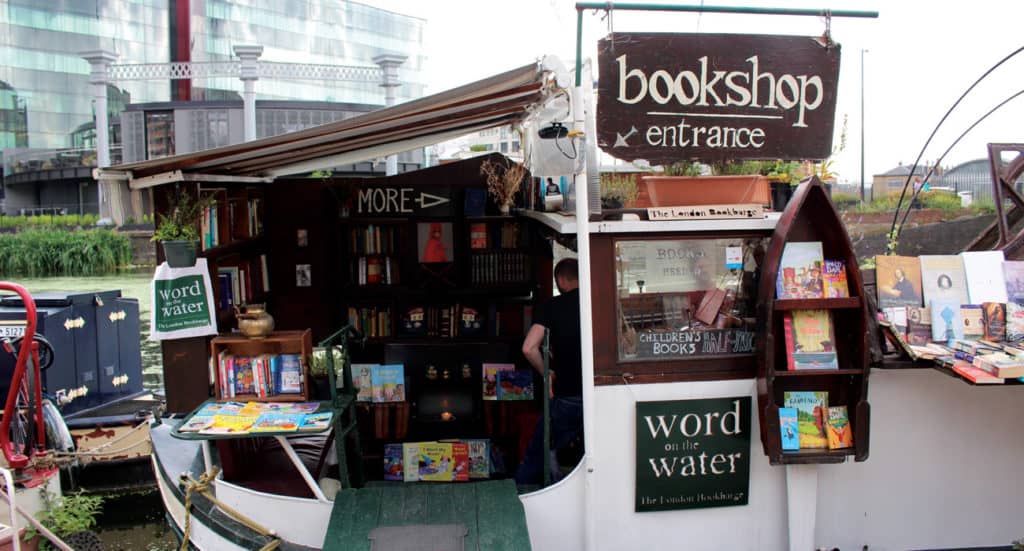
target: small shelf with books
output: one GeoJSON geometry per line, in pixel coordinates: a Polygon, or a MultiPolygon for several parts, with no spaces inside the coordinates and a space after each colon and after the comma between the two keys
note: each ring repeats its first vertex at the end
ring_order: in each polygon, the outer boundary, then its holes
{"type": "Polygon", "coordinates": [[[844,462],[851,455],[859,462],[867,459],[869,451],[870,406],[867,400],[869,365],[869,315],[857,259],[843,225],[819,180],[814,177],[800,184],[779,220],[768,247],[759,290],[758,325],[764,328],[764,337],[758,341],[758,410],[763,448],[772,465],[844,462]]]}
{"type": "Polygon", "coordinates": [[[276,331],[264,338],[254,339],[238,335],[221,335],[210,340],[210,352],[215,366],[215,396],[216,400],[247,401],[308,401],[310,394],[309,364],[312,353],[312,335],[310,329],[299,331],[276,331]]]}

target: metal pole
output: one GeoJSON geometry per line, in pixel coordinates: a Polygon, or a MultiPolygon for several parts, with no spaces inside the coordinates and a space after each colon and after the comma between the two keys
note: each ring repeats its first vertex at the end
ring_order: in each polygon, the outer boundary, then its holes
{"type": "MultiPolygon", "coordinates": [[[[407,56],[397,55],[378,55],[373,58],[374,63],[378,64],[382,71],[382,81],[380,85],[385,91],[385,104],[390,107],[394,105],[396,101],[396,88],[401,85],[398,78],[398,68],[407,58],[407,56]]],[[[386,159],[386,168],[385,175],[389,176],[398,174],[397,155],[391,154],[386,159]]]]}
{"type": "Polygon", "coordinates": [[[233,49],[235,55],[241,59],[240,79],[243,83],[244,140],[248,142],[256,139],[255,92],[255,82],[259,77],[258,64],[258,59],[262,54],[264,46],[256,45],[236,45],[233,49]]]}
{"type": "MultiPolygon", "coordinates": [[[[89,80],[93,87],[96,140],[96,150],[97,168],[101,169],[110,166],[109,145],[108,134],[109,130],[106,87],[108,80],[108,71],[110,63],[117,59],[117,53],[105,50],[80,52],[81,57],[90,63],[91,69],[89,80]]],[[[104,220],[109,219],[111,215],[110,201],[105,201],[104,183],[97,181],[99,219],[104,220]]]]}
{"type": "Polygon", "coordinates": [[[865,200],[865,126],[864,77],[864,57],[865,49],[861,49],[860,63],[861,73],[861,88],[860,92],[861,108],[861,131],[860,154],[860,172],[861,190],[860,197],[862,204],[865,200]]]}

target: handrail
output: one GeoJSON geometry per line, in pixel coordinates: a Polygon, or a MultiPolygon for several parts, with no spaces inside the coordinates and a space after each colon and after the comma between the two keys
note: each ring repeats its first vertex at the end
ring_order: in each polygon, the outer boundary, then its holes
{"type": "MultiPolygon", "coordinates": [[[[3,418],[0,422],[0,446],[9,466],[18,469],[26,467],[30,458],[24,453],[16,453],[10,440],[10,429],[23,379],[28,376],[34,377],[35,385],[29,384],[31,395],[26,398],[35,402],[35,407],[29,408],[36,423],[35,436],[36,443],[26,439],[24,451],[31,455],[45,454],[45,428],[42,412],[41,380],[38,355],[38,344],[35,340],[37,320],[36,306],[31,296],[25,288],[13,282],[0,281],[0,290],[12,291],[20,296],[26,312],[26,328],[18,349],[18,353],[3,411],[3,418]],[[32,370],[31,374],[26,373],[31,354],[32,370]]],[[[34,419],[29,419],[29,435],[33,432],[30,427],[34,419]]]]}
{"type": "Polygon", "coordinates": [[[55,534],[43,525],[29,513],[16,504],[14,497],[15,493],[13,481],[10,470],[0,467],[0,475],[4,477],[6,488],[6,492],[0,492],[0,496],[10,505],[13,535],[12,539],[15,551],[20,551],[20,538],[15,520],[15,510],[25,518],[27,522],[53,545],[62,551],[74,551],[74,549],[66,544],[55,534]]]}

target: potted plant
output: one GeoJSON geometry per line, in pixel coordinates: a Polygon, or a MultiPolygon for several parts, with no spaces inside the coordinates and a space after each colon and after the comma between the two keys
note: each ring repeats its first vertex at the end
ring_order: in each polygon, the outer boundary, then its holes
{"type": "MultiPolygon", "coordinates": [[[[600,178],[600,194],[602,210],[606,209],[613,210],[621,209],[634,204],[638,198],[639,192],[632,174],[601,173],[600,178]]],[[[621,218],[621,213],[617,213],[612,215],[621,218]]]]}
{"type": "Polygon", "coordinates": [[[488,193],[492,196],[499,207],[500,212],[504,215],[508,214],[515,197],[526,175],[526,170],[524,165],[510,161],[500,162],[489,159],[481,163],[480,172],[486,177],[488,193]]]}
{"type": "Polygon", "coordinates": [[[712,176],[701,175],[704,169],[697,163],[674,163],[666,173],[671,175],[649,175],[641,178],[641,184],[644,188],[652,206],[708,205],[749,203],[765,205],[771,205],[771,199],[768,179],[760,173],[760,163],[754,161],[717,163],[711,166],[712,176]]]}
{"type": "Polygon", "coordinates": [[[169,266],[177,268],[194,266],[198,252],[199,225],[205,209],[215,201],[212,197],[198,199],[183,190],[168,193],[168,213],[158,215],[158,222],[151,240],[162,243],[165,258],[169,266]]]}

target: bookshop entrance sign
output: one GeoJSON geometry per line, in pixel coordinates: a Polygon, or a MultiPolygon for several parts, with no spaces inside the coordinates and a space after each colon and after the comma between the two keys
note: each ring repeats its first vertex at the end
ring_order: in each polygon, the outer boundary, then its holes
{"type": "Polygon", "coordinates": [[[645,159],[652,164],[667,164],[683,159],[700,159],[705,162],[739,159],[824,159],[831,153],[840,53],[839,44],[824,45],[812,37],[732,34],[613,33],[599,42],[599,72],[597,125],[599,146],[614,157],[629,161],[645,159]]]}
{"type": "Polygon", "coordinates": [[[748,504],[750,463],[751,398],[747,396],[737,397],[649,402],[636,402],[636,487],[635,512],[641,512],[743,505],[748,504]]]}

